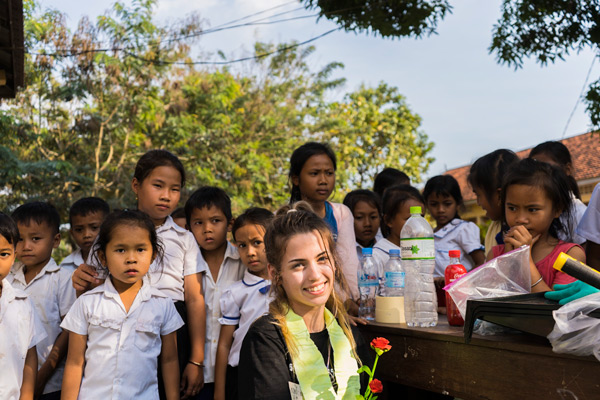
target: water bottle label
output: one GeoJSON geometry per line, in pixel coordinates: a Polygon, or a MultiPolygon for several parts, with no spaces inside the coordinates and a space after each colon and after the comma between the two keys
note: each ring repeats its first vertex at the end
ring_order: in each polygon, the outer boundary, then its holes
{"type": "Polygon", "coordinates": [[[434,238],[410,238],[406,239],[401,239],[401,253],[403,260],[426,260],[435,258],[434,242],[434,238]]]}
{"type": "Polygon", "coordinates": [[[360,277],[359,278],[358,285],[361,286],[379,286],[378,279],[374,276],[364,275],[360,277]]]}
{"type": "Polygon", "coordinates": [[[385,272],[385,286],[389,288],[404,288],[405,284],[405,273],[403,272],[391,272],[387,271],[389,272],[385,272]]]}

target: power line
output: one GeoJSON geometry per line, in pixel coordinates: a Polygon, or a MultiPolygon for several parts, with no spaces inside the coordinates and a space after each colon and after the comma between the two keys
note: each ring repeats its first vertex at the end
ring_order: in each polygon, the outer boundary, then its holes
{"type": "Polygon", "coordinates": [[[595,53],[590,66],[587,73],[582,89],[578,97],[574,107],[571,112],[569,116],[566,124],[563,131],[562,138],[564,138],[569,125],[574,114],[580,102],[583,97],[584,92],[588,86],[587,85],[590,76],[596,59],[598,55],[599,54],[595,53]]]}

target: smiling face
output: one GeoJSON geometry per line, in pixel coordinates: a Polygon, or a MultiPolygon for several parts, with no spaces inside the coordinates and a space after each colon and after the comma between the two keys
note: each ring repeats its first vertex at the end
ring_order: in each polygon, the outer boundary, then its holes
{"type": "Polygon", "coordinates": [[[110,271],[112,283],[119,292],[134,285],[141,286],[143,277],[148,271],[154,257],[153,250],[150,238],[150,233],[145,229],[138,226],[126,224],[116,225],[110,234],[110,239],[104,251],[98,251],[98,255],[100,260],[110,271]]]}
{"type": "Polygon", "coordinates": [[[511,227],[522,225],[526,227],[533,237],[540,235],[546,235],[554,218],[558,218],[562,210],[553,210],[553,205],[551,200],[542,188],[525,185],[511,185],[507,187],[505,203],[505,215],[507,224],[511,227]]]}
{"type": "Polygon", "coordinates": [[[298,234],[290,238],[287,244],[285,252],[282,258],[280,274],[282,285],[290,305],[294,312],[301,316],[313,312],[322,313],[326,303],[333,290],[334,280],[334,266],[329,254],[331,254],[318,231],[314,231],[310,233],[298,234]]]}
{"type": "Polygon", "coordinates": [[[214,206],[200,208],[194,208],[191,213],[189,227],[202,251],[214,251],[226,246],[227,234],[231,229],[231,224],[227,219],[225,215],[221,209],[213,205],[214,206]]]}
{"type": "Polygon", "coordinates": [[[9,243],[7,239],[2,235],[0,235],[0,282],[8,275],[13,264],[15,260],[16,255],[15,248],[14,244],[9,243]]]}
{"type": "Polygon", "coordinates": [[[427,207],[430,213],[437,223],[437,228],[441,228],[447,224],[456,216],[458,205],[455,199],[449,195],[443,195],[432,193],[427,197],[427,207]]]}
{"type": "Polygon", "coordinates": [[[138,209],[149,215],[156,226],[161,225],[176,207],[179,202],[182,184],[182,178],[180,172],[175,168],[171,166],[160,166],[153,169],[149,175],[140,183],[135,177],[132,182],[132,188],[138,199],[138,209]]]}
{"type": "Polygon", "coordinates": [[[46,223],[40,224],[31,219],[28,224],[22,223],[17,223],[20,239],[16,247],[18,259],[26,266],[28,270],[39,271],[47,264],[51,257],[53,249],[58,247],[60,243],[60,234],[55,232],[55,230],[46,223]]]}
{"type": "Polygon", "coordinates": [[[241,259],[244,264],[252,274],[265,278],[267,274],[267,262],[264,241],[264,229],[262,226],[253,224],[246,224],[235,231],[235,241],[241,259]]]}
{"type": "Polygon", "coordinates": [[[304,164],[300,172],[300,176],[292,176],[292,183],[299,187],[302,199],[312,203],[320,203],[324,202],[330,197],[335,185],[335,170],[332,160],[325,154],[319,154],[310,157],[304,164]]]}
{"type": "Polygon", "coordinates": [[[380,216],[376,207],[365,201],[358,201],[354,207],[353,211],[354,223],[354,229],[357,243],[364,247],[368,247],[373,241],[378,231],[380,224],[380,216]]]}
{"type": "Polygon", "coordinates": [[[91,247],[99,232],[100,227],[106,215],[100,211],[88,213],[87,215],[73,215],[71,219],[71,225],[70,232],[73,239],[76,243],[78,247],[82,250],[83,258],[85,260],[90,251],[91,247]]]}

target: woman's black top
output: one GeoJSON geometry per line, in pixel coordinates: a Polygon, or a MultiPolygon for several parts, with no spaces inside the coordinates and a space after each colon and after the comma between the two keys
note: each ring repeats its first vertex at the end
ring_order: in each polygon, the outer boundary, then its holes
{"type": "MultiPolygon", "coordinates": [[[[238,386],[240,398],[284,400],[291,399],[288,382],[299,383],[293,369],[292,361],[280,329],[270,315],[265,315],[257,320],[250,328],[244,339],[240,354],[238,373],[238,386]]],[[[329,358],[329,368],[334,370],[333,357],[333,350],[329,345],[329,335],[326,328],[323,332],[309,334],[322,355],[325,366],[329,358]]],[[[357,347],[357,353],[363,364],[372,365],[372,352],[357,329],[352,326],[352,331],[357,347]]],[[[368,381],[367,374],[361,374],[361,385],[363,393],[368,381]]],[[[337,385],[334,381],[334,389],[337,385]]]]}

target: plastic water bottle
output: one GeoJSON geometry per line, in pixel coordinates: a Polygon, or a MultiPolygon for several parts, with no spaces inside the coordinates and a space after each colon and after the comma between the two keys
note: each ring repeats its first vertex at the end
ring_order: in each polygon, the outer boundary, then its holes
{"type": "Polygon", "coordinates": [[[401,252],[406,275],[405,286],[405,315],[408,326],[429,327],[436,326],[438,318],[437,311],[437,300],[433,276],[435,265],[435,256],[433,230],[427,221],[421,215],[421,207],[410,207],[411,216],[405,224],[401,232],[401,252]]]}
{"type": "Polygon", "coordinates": [[[400,260],[400,250],[396,249],[390,249],[389,254],[390,258],[384,266],[384,280],[385,292],[381,296],[390,297],[404,297],[405,279],[405,273],[400,260]]]}
{"type": "Polygon", "coordinates": [[[358,273],[358,284],[360,296],[359,303],[359,317],[369,320],[375,320],[375,299],[377,295],[379,284],[376,262],[374,260],[372,256],[372,248],[363,248],[362,251],[363,258],[358,273]]]}

